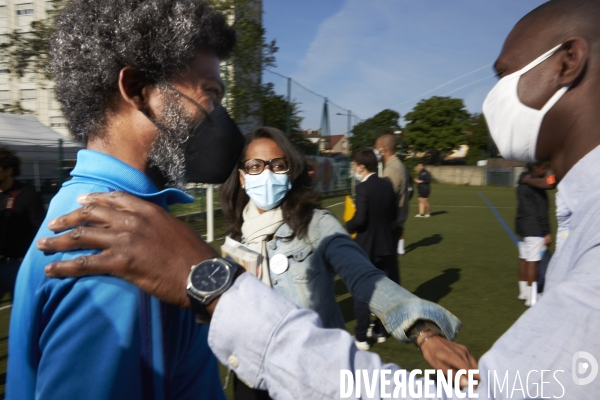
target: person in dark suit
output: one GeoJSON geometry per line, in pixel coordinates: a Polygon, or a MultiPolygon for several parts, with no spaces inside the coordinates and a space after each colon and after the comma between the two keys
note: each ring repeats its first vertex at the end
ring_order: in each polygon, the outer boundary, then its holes
{"type": "MultiPolygon", "coordinates": [[[[396,215],[396,197],[390,180],[377,177],[377,159],[372,149],[360,149],[353,154],[352,168],[356,177],[360,182],[356,187],[356,212],[354,216],[346,225],[347,230],[352,233],[357,232],[355,241],[366,253],[375,266],[385,272],[392,281],[399,283],[399,275],[396,260],[396,245],[392,230],[396,215]]],[[[367,333],[370,322],[370,311],[367,304],[355,300],[354,308],[357,321],[355,332],[357,347],[362,350],[368,350],[367,333]]],[[[371,336],[379,342],[384,342],[389,335],[380,320],[376,320],[371,336]]]]}

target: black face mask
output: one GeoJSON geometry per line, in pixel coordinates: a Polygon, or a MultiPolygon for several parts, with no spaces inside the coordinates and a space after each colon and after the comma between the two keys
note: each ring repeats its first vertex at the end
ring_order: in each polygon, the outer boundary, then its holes
{"type": "MultiPolygon", "coordinates": [[[[193,128],[185,145],[184,155],[185,159],[185,178],[187,182],[219,184],[226,181],[236,166],[245,144],[245,137],[223,106],[217,104],[211,113],[207,113],[201,105],[191,98],[180,92],[167,83],[162,83],[168,88],[194,104],[205,114],[205,118],[193,128]]],[[[146,115],[159,129],[164,130],[162,126],[148,115],[146,115]]]]}
{"type": "Polygon", "coordinates": [[[236,166],[245,145],[245,138],[224,107],[217,105],[210,114],[194,128],[186,144],[185,151],[186,180],[190,182],[207,183],[222,183],[226,181],[236,166]]]}

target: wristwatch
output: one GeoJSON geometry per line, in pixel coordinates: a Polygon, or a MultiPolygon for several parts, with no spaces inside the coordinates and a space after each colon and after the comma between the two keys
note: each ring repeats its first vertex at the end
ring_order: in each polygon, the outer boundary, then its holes
{"type": "Polygon", "coordinates": [[[442,331],[437,324],[427,320],[417,320],[406,332],[408,339],[420,349],[419,345],[417,342],[418,337],[424,332],[431,331],[432,335],[445,337],[442,331]]]}
{"type": "Polygon", "coordinates": [[[211,320],[206,308],[215,298],[222,294],[232,285],[237,273],[245,271],[242,267],[230,259],[217,257],[212,259],[206,260],[198,264],[193,266],[187,282],[186,291],[190,300],[192,310],[198,314],[196,320],[200,323],[208,324],[211,320]]]}

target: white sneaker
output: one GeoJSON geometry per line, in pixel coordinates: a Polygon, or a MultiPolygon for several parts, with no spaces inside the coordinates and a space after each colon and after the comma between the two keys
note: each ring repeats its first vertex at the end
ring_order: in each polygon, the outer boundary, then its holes
{"type": "Polygon", "coordinates": [[[532,288],[531,286],[527,286],[526,288],[525,295],[525,306],[527,307],[531,307],[532,305],[532,295],[531,297],[532,292],[532,288]]]}
{"type": "Polygon", "coordinates": [[[426,214],[425,213],[424,218],[428,218],[432,216],[430,214],[426,214]]]}
{"type": "Polygon", "coordinates": [[[405,254],[404,243],[404,239],[400,239],[398,243],[397,249],[397,253],[400,255],[404,255],[405,254]]]}
{"type": "Polygon", "coordinates": [[[424,217],[422,216],[424,215],[418,214],[416,215],[415,216],[415,217],[420,218],[424,217]]]}
{"type": "Polygon", "coordinates": [[[537,282],[533,282],[531,287],[530,302],[531,306],[533,306],[536,304],[537,304],[538,299],[537,286],[537,282]]]}
{"type": "Polygon", "coordinates": [[[518,300],[526,300],[526,297],[527,281],[520,281],[518,282],[519,286],[519,291],[518,300]]]}
{"type": "Polygon", "coordinates": [[[389,334],[385,333],[376,333],[371,337],[376,338],[377,343],[382,343],[386,342],[386,341],[389,336],[389,334]]]}
{"type": "Polygon", "coordinates": [[[361,342],[357,340],[355,340],[355,344],[358,350],[366,351],[370,350],[370,345],[365,341],[366,342],[361,342]]]}

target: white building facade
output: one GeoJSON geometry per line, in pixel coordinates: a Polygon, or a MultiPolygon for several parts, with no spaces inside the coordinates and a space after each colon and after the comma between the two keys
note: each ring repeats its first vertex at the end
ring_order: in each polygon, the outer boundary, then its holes
{"type": "MultiPolygon", "coordinates": [[[[65,136],[69,135],[65,120],[54,94],[54,82],[45,79],[44,74],[29,74],[21,78],[9,73],[8,66],[5,60],[1,60],[5,63],[0,63],[0,104],[12,104],[18,101],[24,109],[32,111],[39,121],[65,136]]],[[[27,33],[30,29],[30,24],[35,20],[46,19],[48,10],[53,10],[53,2],[45,0],[0,0],[0,40],[7,40],[5,35],[16,30],[27,33]]]]}

